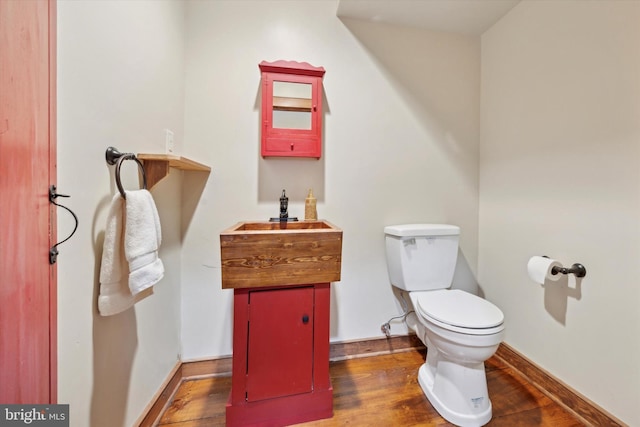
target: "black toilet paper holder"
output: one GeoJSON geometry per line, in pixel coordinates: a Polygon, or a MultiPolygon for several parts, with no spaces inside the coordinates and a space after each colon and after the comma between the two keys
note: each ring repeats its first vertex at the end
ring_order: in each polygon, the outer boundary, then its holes
{"type": "Polygon", "coordinates": [[[555,266],[552,268],[551,273],[554,275],[561,273],[562,274],[573,274],[577,277],[581,278],[586,276],[586,269],[583,265],[578,263],[574,263],[570,268],[555,266]]]}
{"type": "MultiPolygon", "coordinates": [[[[581,278],[586,276],[586,268],[581,263],[575,263],[569,268],[558,266],[552,267],[551,272],[553,275],[562,274],[573,274],[577,277],[581,278]]],[[[550,258],[546,255],[542,257],[550,258]]]]}

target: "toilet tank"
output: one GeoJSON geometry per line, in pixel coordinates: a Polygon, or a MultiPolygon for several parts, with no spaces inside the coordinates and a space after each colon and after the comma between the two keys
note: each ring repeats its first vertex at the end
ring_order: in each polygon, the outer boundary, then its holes
{"type": "Polygon", "coordinates": [[[406,224],[389,226],[384,227],[387,265],[391,284],[401,289],[412,291],[443,289],[451,287],[457,259],[460,228],[456,226],[443,224],[406,224]]]}

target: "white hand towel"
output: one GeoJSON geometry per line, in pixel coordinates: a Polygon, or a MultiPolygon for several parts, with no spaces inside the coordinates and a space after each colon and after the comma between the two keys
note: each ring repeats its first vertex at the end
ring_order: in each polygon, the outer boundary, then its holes
{"type": "Polygon", "coordinates": [[[162,261],[158,257],[158,252],[161,242],[161,228],[157,210],[151,194],[146,190],[126,191],[125,213],[126,223],[124,237],[124,247],[125,257],[129,264],[129,279],[128,284],[132,295],[136,295],[160,281],[164,275],[164,269],[162,261]]]}
{"type": "Polygon", "coordinates": [[[98,298],[98,308],[101,315],[105,316],[114,315],[126,310],[136,303],[152,293],[152,288],[133,296],[128,285],[128,279],[129,267],[124,255],[124,243],[122,238],[125,225],[124,206],[124,199],[117,193],[112,200],[107,219],[100,272],[100,294],[98,298]]]}

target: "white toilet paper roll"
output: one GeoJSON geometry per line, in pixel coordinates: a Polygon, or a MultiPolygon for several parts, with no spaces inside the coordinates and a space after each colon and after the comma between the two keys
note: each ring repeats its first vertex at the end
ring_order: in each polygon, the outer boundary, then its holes
{"type": "Polygon", "coordinates": [[[556,266],[558,267],[562,267],[561,263],[553,259],[540,256],[534,256],[530,258],[527,267],[529,276],[534,281],[540,284],[544,284],[546,280],[556,281],[560,278],[561,274],[552,275],[552,268],[556,266]]]}

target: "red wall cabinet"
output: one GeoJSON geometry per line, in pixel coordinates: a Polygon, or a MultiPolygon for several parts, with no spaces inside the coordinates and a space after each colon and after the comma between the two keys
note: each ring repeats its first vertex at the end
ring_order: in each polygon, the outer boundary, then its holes
{"type": "Polygon", "coordinates": [[[226,410],[226,426],[283,426],[332,416],[333,408],[332,389],[329,374],[329,347],[330,283],[308,285],[234,290],[234,326],[232,388],[226,410]]]}
{"type": "Polygon", "coordinates": [[[262,108],[261,153],[263,157],[273,156],[288,157],[307,157],[320,158],[322,149],[322,81],[325,71],[324,67],[314,67],[307,63],[291,61],[278,61],[270,63],[263,60],[259,65],[262,76],[262,108]]]}

